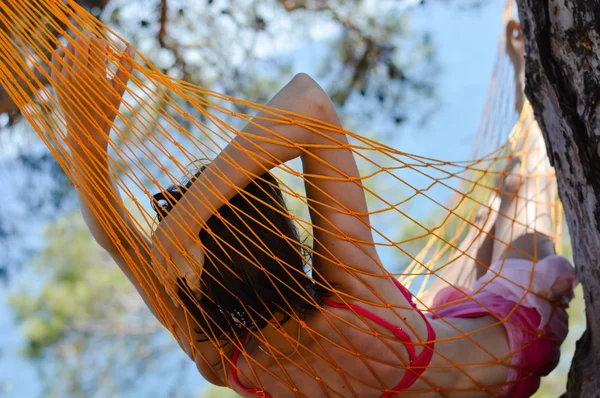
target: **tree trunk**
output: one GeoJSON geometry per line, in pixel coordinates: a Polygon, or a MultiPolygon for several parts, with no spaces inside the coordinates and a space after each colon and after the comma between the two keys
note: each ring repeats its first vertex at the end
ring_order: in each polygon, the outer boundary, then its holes
{"type": "Polygon", "coordinates": [[[577,344],[576,351],[569,375],[567,397],[600,397],[600,118],[600,1],[532,0],[517,0],[520,19],[526,42],[526,93],[533,107],[538,122],[544,134],[548,153],[557,175],[559,194],[564,206],[572,243],[574,259],[578,276],[583,285],[586,305],[587,329],[577,344]]]}

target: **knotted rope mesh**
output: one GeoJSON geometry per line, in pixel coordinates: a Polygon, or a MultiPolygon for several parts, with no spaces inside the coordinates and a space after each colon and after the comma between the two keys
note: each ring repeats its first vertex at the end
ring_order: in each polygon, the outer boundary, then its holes
{"type": "MultiPolygon", "coordinates": [[[[495,235],[491,228],[500,217],[518,228],[536,229],[536,218],[503,213],[498,203],[504,195],[549,208],[554,241],[560,253],[562,209],[554,185],[551,170],[528,163],[527,157],[545,150],[529,103],[518,116],[514,109],[513,69],[504,51],[504,35],[500,40],[497,59],[480,128],[475,138],[471,161],[441,161],[403,152],[311,116],[235,98],[164,75],[140,54],[136,54],[120,108],[107,97],[93,94],[100,89],[92,78],[65,79],[50,58],[56,47],[69,54],[67,46],[89,54],[88,65],[80,65],[82,57],[71,56],[62,68],[78,71],[107,69],[110,79],[117,74],[125,41],[72,1],[7,0],[0,3],[0,83],[75,184],[88,207],[121,256],[129,277],[139,284],[149,305],[184,347],[187,341],[197,362],[212,362],[203,352],[194,350],[199,339],[221,353],[219,371],[228,384],[232,348],[240,349],[249,369],[240,379],[246,385],[260,381],[262,371],[292,390],[302,392],[288,369],[292,368],[317,380],[327,395],[335,395],[311,364],[319,360],[338,371],[350,390],[362,383],[384,392],[387,388],[372,367],[378,358],[363,359],[366,377],[344,372],[342,365],[314,349],[315,345],[296,342],[297,336],[282,329],[282,334],[297,347],[292,359],[269,344],[259,327],[245,331],[274,356],[277,364],[266,367],[248,355],[240,335],[222,329],[214,317],[228,317],[234,330],[250,322],[265,325],[278,317],[253,310],[240,298],[240,313],[221,313],[206,310],[201,301],[220,307],[210,294],[194,295],[194,289],[179,289],[173,273],[150,264],[153,255],[162,251],[149,245],[158,220],[153,207],[174,206],[177,198],[211,161],[231,142],[249,157],[261,158],[262,174],[242,170],[249,180],[261,179],[273,166],[273,180],[265,181],[260,190],[278,185],[289,210],[275,202],[257,204],[258,198],[246,193],[242,200],[291,220],[298,230],[297,239],[278,230],[277,224],[225,200],[237,223],[221,218],[230,235],[227,239],[206,228],[202,229],[224,253],[244,259],[247,264],[268,273],[254,253],[276,260],[289,277],[272,276],[273,289],[279,288],[284,299],[298,301],[324,315],[338,340],[311,329],[302,316],[286,307],[279,312],[299,322],[305,334],[354,355],[361,352],[344,337],[350,328],[373,335],[377,333],[372,324],[344,322],[345,331],[335,331],[343,321],[306,289],[308,285],[342,303],[352,302],[390,310],[398,316],[397,324],[411,330],[401,317],[413,307],[386,302],[377,290],[364,283],[374,300],[349,296],[315,266],[319,261],[337,265],[358,278],[393,276],[415,295],[415,302],[420,310],[436,314],[431,302],[435,293],[445,286],[468,287],[490,264],[480,262],[476,253],[484,240],[508,249],[514,237],[495,235]],[[257,134],[241,129],[245,123],[263,133],[262,143],[297,147],[302,154],[335,146],[352,152],[361,174],[357,179],[340,172],[315,177],[301,173],[298,161],[282,163],[255,149],[257,134]],[[375,246],[381,259],[368,268],[340,262],[322,246],[323,225],[314,225],[310,218],[333,206],[337,212],[364,222],[367,216],[373,236],[372,245],[333,227],[327,233],[362,250],[366,262],[370,252],[364,250],[365,245],[375,246]],[[321,191],[322,204],[305,192],[318,189],[316,179],[329,179],[358,185],[364,189],[368,205],[368,215],[347,209],[343,198],[321,191]],[[278,256],[278,250],[261,242],[261,235],[241,236],[262,227],[297,251],[308,284],[297,284],[299,269],[278,256]],[[290,141],[270,127],[294,126],[321,136],[346,135],[349,145],[334,140],[329,144],[316,144],[309,148],[290,141]],[[111,121],[92,114],[103,103],[117,115],[110,137],[106,136],[109,151],[105,161],[99,155],[103,141],[96,138],[111,121]],[[539,192],[506,193],[502,190],[507,178],[538,179],[539,192]],[[80,36],[99,36],[109,48],[78,48],[80,36]],[[84,132],[69,140],[68,129],[78,128],[84,132]],[[60,104],[55,92],[72,92],[60,104]],[[119,190],[129,204],[125,205],[116,194],[119,190]],[[180,303],[176,311],[170,296],[180,303]],[[518,167],[513,167],[515,158],[521,159],[518,167]],[[533,219],[533,223],[525,226],[523,220],[533,219]],[[156,192],[163,192],[158,204],[156,192]]],[[[213,280],[224,291],[235,295],[217,274],[227,269],[231,278],[244,278],[231,268],[231,259],[209,252],[195,232],[183,225],[187,237],[202,247],[215,266],[196,275],[203,280],[213,280]]],[[[449,363],[473,381],[470,390],[487,390],[470,376],[469,365],[449,363]]],[[[212,171],[221,183],[242,191],[219,169],[212,171]]],[[[425,376],[426,391],[451,392],[425,376]]],[[[398,357],[399,373],[413,371],[405,359],[398,357]]],[[[220,195],[214,186],[204,185],[202,193],[220,195]]],[[[505,23],[514,12],[509,2],[503,18],[505,23]]],[[[242,167],[226,157],[223,162],[233,169],[242,167]]],[[[203,268],[195,259],[186,257],[196,271],[203,268]]],[[[492,358],[489,363],[506,362],[510,358],[492,358]]],[[[185,217],[202,219],[202,214],[191,212],[185,217]]],[[[460,338],[470,338],[477,330],[463,333],[460,338]]],[[[417,351],[424,349],[425,340],[417,343],[417,351]]]]}

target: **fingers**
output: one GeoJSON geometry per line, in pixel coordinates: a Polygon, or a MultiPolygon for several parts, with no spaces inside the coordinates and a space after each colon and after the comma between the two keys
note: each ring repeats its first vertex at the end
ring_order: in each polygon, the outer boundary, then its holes
{"type": "Polygon", "coordinates": [[[201,287],[200,287],[204,264],[204,253],[201,247],[197,244],[193,244],[184,255],[185,259],[185,264],[180,265],[180,269],[187,281],[189,286],[194,293],[201,293],[201,287]]]}
{"type": "MultiPolygon", "coordinates": [[[[52,56],[53,78],[57,78],[59,73],[66,77],[76,74],[80,76],[92,74],[92,76],[101,78],[106,76],[106,62],[107,42],[96,36],[84,36],[74,42],[71,38],[64,51],[58,47],[52,56]]],[[[136,50],[129,45],[120,58],[117,72],[114,77],[110,82],[113,89],[115,89],[119,101],[123,94],[130,76],[133,69],[133,58],[136,50]]]]}
{"type": "Polygon", "coordinates": [[[177,299],[178,289],[182,288],[186,294],[191,294],[198,297],[201,293],[200,283],[205,259],[203,250],[200,242],[191,240],[184,244],[170,244],[173,242],[167,242],[161,243],[160,240],[154,240],[153,256],[152,266],[155,273],[163,285],[165,291],[173,302],[175,306],[179,306],[179,300],[177,299]]]}
{"type": "Polygon", "coordinates": [[[89,60],[89,48],[90,42],[88,36],[83,36],[76,42],[75,47],[73,63],[73,69],[74,73],[80,74],[87,73],[88,66],[89,60]]]}
{"type": "Polygon", "coordinates": [[[89,66],[90,70],[94,76],[101,77],[106,77],[106,61],[107,43],[101,39],[94,35],[91,39],[89,47],[89,66]]]}
{"type": "Polygon", "coordinates": [[[74,56],[74,46],[72,42],[69,42],[66,47],[64,51],[64,55],[62,58],[62,75],[66,78],[67,78],[71,75],[74,56]]]}
{"type": "Polygon", "coordinates": [[[53,53],[51,63],[52,67],[51,74],[51,78],[54,80],[58,80],[58,76],[60,76],[62,72],[63,67],[62,64],[62,60],[64,56],[64,51],[59,47],[57,47],[53,53]]]}
{"type": "Polygon", "coordinates": [[[180,269],[179,264],[185,263],[185,259],[180,254],[175,253],[174,257],[164,256],[159,253],[155,253],[153,256],[152,266],[155,274],[161,282],[166,293],[172,301],[175,306],[179,308],[179,302],[177,298],[178,280],[181,280],[184,276],[180,269]]]}
{"type": "Polygon", "coordinates": [[[201,294],[200,283],[200,277],[202,273],[204,255],[202,251],[198,249],[194,249],[181,253],[179,253],[172,258],[172,263],[169,268],[169,272],[171,280],[184,280],[184,281],[192,294],[197,295],[201,294]]]}
{"type": "Polygon", "coordinates": [[[153,262],[153,268],[155,273],[163,286],[166,293],[176,307],[180,306],[176,297],[177,293],[177,281],[178,279],[176,261],[168,257],[157,256],[161,258],[159,260],[156,255],[153,262]]]}
{"type": "Polygon", "coordinates": [[[120,101],[125,91],[127,83],[131,75],[133,68],[133,59],[135,55],[135,50],[132,46],[128,46],[121,56],[117,72],[112,80],[112,84],[117,93],[117,101],[121,102],[120,101]]]}
{"type": "Polygon", "coordinates": [[[86,35],[74,41],[71,38],[64,51],[57,49],[52,59],[54,65],[59,65],[63,67],[60,69],[64,75],[75,73],[81,76],[91,74],[98,77],[105,77],[106,66],[105,62],[106,58],[106,50],[107,46],[106,42],[94,35],[90,36],[86,35]]]}

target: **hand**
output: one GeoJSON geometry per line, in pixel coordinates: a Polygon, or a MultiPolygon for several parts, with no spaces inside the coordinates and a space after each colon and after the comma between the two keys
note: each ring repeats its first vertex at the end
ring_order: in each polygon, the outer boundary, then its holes
{"type": "Polygon", "coordinates": [[[120,58],[117,72],[112,80],[106,76],[106,55],[109,48],[107,43],[95,36],[89,37],[83,36],[74,43],[70,42],[64,51],[59,47],[52,56],[52,84],[55,88],[58,101],[65,115],[67,127],[67,140],[72,150],[78,150],[82,146],[100,153],[106,154],[108,143],[108,136],[119,109],[126,86],[133,68],[133,57],[136,51],[129,45],[120,58]]]}
{"type": "Polygon", "coordinates": [[[191,231],[179,215],[175,214],[176,207],[159,225],[152,236],[152,247],[151,262],[155,273],[177,307],[179,302],[176,297],[179,286],[178,279],[183,279],[193,294],[200,300],[201,295],[200,280],[202,274],[205,257],[202,244],[198,235],[198,231],[191,231]]]}

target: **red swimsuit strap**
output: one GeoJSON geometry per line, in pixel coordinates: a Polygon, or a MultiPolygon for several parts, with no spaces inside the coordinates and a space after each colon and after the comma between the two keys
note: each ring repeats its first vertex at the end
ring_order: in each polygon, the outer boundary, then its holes
{"type": "MultiPolygon", "coordinates": [[[[388,398],[399,392],[406,390],[415,383],[428,366],[432,358],[434,351],[434,342],[436,338],[436,334],[428,320],[421,311],[418,310],[412,299],[411,293],[394,278],[392,279],[397,287],[413,308],[417,309],[420,315],[426,324],[427,330],[427,343],[413,343],[409,335],[399,326],[393,324],[365,309],[357,305],[336,302],[326,298],[324,300],[325,304],[332,307],[351,310],[367,318],[393,332],[396,337],[404,344],[409,356],[409,368],[400,382],[390,391],[386,391],[381,398],[388,398]],[[415,344],[423,344],[424,348],[420,355],[415,358],[415,344]]],[[[231,369],[233,381],[239,388],[248,393],[263,397],[272,398],[265,390],[253,388],[248,388],[242,385],[237,374],[237,364],[241,351],[236,347],[232,356],[232,365],[231,369]]],[[[247,335],[240,340],[242,345],[247,341],[247,335]]]]}
{"type": "Polygon", "coordinates": [[[427,332],[427,342],[423,344],[424,348],[422,352],[412,363],[410,367],[415,369],[410,369],[405,374],[403,378],[397,386],[393,390],[393,392],[386,392],[381,398],[387,398],[398,392],[403,391],[407,389],[414,384],[427,368],[433,356],[436,337],[436,333],[426,316],[419,310],[414,302],[411,294],[399,281],[392,277],[393,282],[411,305],[419,314],[426,324],[427,332]]]}
{"type": "Polygon", "coordinates": [[[413,308],[415,308],[425,322],[427,329],[427,343],[413,343],[411,338],[400,326],[394,325],[369,311],[357,305],[341,303],[325,299],[325,303],[330,306],[337,308],[343,308],[352,310],[361,315],[364,316],[389,330],[404,344],[409,356],[409,368],[400,382],[391,390],[384,393],[381,398],[388,398],[399,392],[406,390],[415,383],[428,366],[433,356],[434,350],[434,342],[436,339],[436,334],[429,321],[422,312],[417,309],[416,305],[413,301],[411,293],[398,281],[392,277],[393,282],[413,308]],[[424,348],[419,356],[415,358],[415,344],[423,344],[424,348]]]}
{"type": "Polygon", "coordinates": [[[405,346],[409,356],[409,362],[412,363],[415,358],[415,348],[409,335],[399,326],[393,324],[365,309],[357,305],[344,303],[340,303],[326,298],[324,300],[325,304],[331,307],[351,310],[367,318],[391,331],[405,346]]]}
{"type": "MultiPolygon", "coordinates": [[[[241,389],[245,392],[259,396],[259,397],[272,398],[270,394],[263,390],[255,388],[248,388],[243,385],[239,379],[237,369],[237,365],[241,350],[236,346],[233,353],[232,358],[232,363],[231,368],[232,378],[235,384],[241,389]]],[[[249,335],[246,335],[239,340],[242,346],[245,344],[249,335]]]]}

